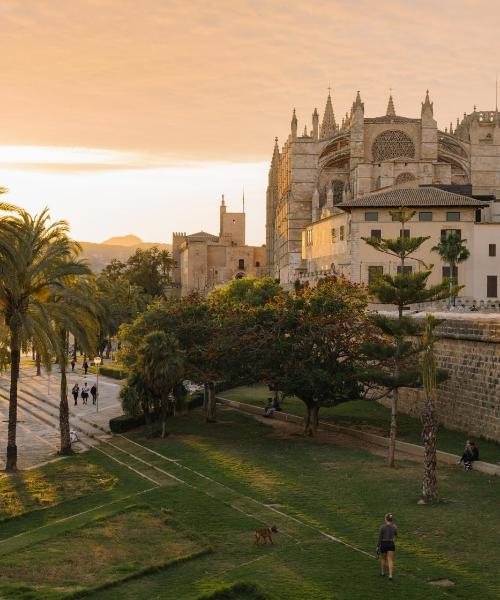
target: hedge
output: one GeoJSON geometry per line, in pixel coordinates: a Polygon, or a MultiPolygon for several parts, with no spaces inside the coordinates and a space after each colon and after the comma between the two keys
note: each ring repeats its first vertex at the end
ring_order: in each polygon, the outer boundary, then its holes
{"type": "Polygon", "coordinates": [[[123,415],[110,419],[109,424],[110,428],[113,433],[123,433],[144,425],[145,425],[145,418],[143,414],[137,416],[123,415]]]}

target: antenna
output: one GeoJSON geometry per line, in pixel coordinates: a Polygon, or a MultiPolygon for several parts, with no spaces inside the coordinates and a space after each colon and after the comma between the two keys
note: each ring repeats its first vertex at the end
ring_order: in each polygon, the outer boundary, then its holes
{"type": "Polygon", "coordinates": [[[242,201],[243,213],[245,213],[245,198],[244,191],[244,187],[243,185],[242,194],[242,201]]]}

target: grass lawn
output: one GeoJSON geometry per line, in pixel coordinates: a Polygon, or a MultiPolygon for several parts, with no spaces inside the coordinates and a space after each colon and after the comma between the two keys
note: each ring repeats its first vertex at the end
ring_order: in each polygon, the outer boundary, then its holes
{"type": "MultiPolygon", "coordinates": [[[[354,448],[347,448],[290,435],[231,410],[220,409],[217,424],[205,424],[199,410],[170,420],[170,436],[165,440],[145,440],[140,431],[113,440],[109,450],[116,461],[92,450],[83,457],[117,480],[110,488],[94,490],[70,503],[62,498],[60,504],[18,516],[0,525],[0,598],[58,599],[88,595],[91,599],[268,600],[446,599],[500,598],[500,577],[497,566],[498,538],[494,524],[499,520],[500,480],[474,472],[467,473],[450,467],[439,467],[439,483],[442,502],[434,506],[417,506],[422,468],[417,463],[400,463],[395,471],[388,468],[383,459],[354,448]],[[373,553],[382,514],[393,511],[400,531],[396,578],[392,584],[378,576],[377,561],[359,551],[373,553]],[[168,485],[156,486],[119,463],[117,459],[140,471],[141,459],[177,478],[168,485]],[[275,522],[279,529],[274,546],[253,546],[253,529],[275,522]],[[445,578],[455,582],[454,588],[432,587],[428,581],[445,578]],[[319,532],[331,535],[351,546],[332,541],[319,532]],[[76,561],[74,572],[64,562],[65,552],[70,563],[76,561]],[[71,510],[79,516],[61,521],[71,510]],[[113,586],[95,590],[100,583],[113,586]],[[133,446],[131,439],[145,446],[133,446]],[[11,535],[28,532],[14,539],[11,535]]],[[[83,461],[79,456],[63,462],[83,461]]],[[[155,478],[153,467],[147,473],[155,478]]]]}
{"type": "MultiPolygon", "coordinates": [[[[341,404],[333,408],[320,408],[320,420],[332,422],[346,427],[361,428],[386,436],[388,435],[390,416],[390,410],[379,403],[365,400],[359,400],[341,404]]],[[[225,398],[264,407],[270,394],[266,385],[255,385],[236,388],[222,392],[220,395],[225,398]]],[[[463,447],[468,436],[467,432],[460,432],[439,427],[438,449],[455,454],[461,454],[463,447]]],[[[415,444],[421,444],[421,424],[419,419],[403,414],[398,415],[398,439],[415,444]]],[[[494,463],[500,462],[500,444],[493,441],[471,436],[475,439],[479,447],[481,460],[494,463]]],[[[283,405],[284,411],[301,416],[305,416],[305,404],[296,397],[285,398],[283,405]]]]}

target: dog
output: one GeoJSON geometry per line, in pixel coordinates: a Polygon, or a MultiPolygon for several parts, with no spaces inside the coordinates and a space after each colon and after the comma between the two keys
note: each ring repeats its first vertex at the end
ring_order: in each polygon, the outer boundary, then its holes
{"type": "Polygon", "coordinates": [[[278,528],[274,525],[270,527],[259,528],[255,530],[255,544],[258,544],[262,539],[267,545],[267,540],[274,544],[272,537],[272,533],[278,533],[278,528]]]}

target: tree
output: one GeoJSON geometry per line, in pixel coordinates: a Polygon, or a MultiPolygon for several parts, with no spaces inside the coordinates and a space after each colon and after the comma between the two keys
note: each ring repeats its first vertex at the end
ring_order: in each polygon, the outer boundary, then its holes
{"type": "Polygon", "coordinates": [[[249,355],[246,362],[257,364],[261,380],[289,395],[294,395],[303,401],[306,407],[304,434],[314,435],[318,426],[320,407],[334,405],[362,397],[365,389],[359,376],[364,368],[362,346],[370,340],[371,328],[365,317],[366,295],[361,287],[346,281],[328,278],[319,282],[315,288],[304,288],[297,294],[279,296],[274,303],[260,308],[254,321],[258,326],[249,327],[247,335],[239,335],[240,343],[248,353],[254,351],[253,362],[249,355]]]}
{"type": "Polygon", "coordinates": [[[69,352],[68,333],[72,334],[79,342],[85,352],[95,351],[98,327],[97,323],[98,307],[93,298],[95,289],[87,278],[80,277],[68,277],[64,287],[56,288],[47,302],[45,308],[54,329],[54,350],[61,373],[59,414],[60,428],[60,455],[72,454],[70,435],[69,410],[67,392],[67,367],[69,352]]]}
{"type": "MultiPolygon", "coordinates": [[[[424,242],[428,240],[429,236],[411,237],[405,237],[405,224],[415,215],[415,211],[410,211],[401,206],[397,211],[390,211],[393,220],[401,222],[401,232],[399,237],[395,239],[361,238],[367,243],[380,252],[399,259],[399,273],[392,275],[386,273],[382,275],[369,285],[369,292],[382,303],[396,305],[398,313],[398,319],[403,320],[403,311],[412,304],[434,301],[445,298],[448,294],[448,285],[446,281],[436,285],[428,286],[427,281],[432,272],[432,266],[428,266],[415,256],[424,242]],[[411,258],[416,261],[423,267],[422,271],[413,272],[406,268],[406,261],[411,258]]],[[[404,366],[405,356],[402,345],[406,337],[412,333],[409,320],[405,320],[396,327],[397,335],[393,335],[396,351],[394,355],[394,380],[398,381],[402,374],[404,366]],[[407,324],[411,329],[407,331],[403,330],[407,324]]],[[[392,388],[390,439],[388,458],[388,464],[393,467],[395,463],[395,451],[397,431],[397,410],[400,385],[392,388]]],[[[384,331],[389,336],[391,331],[384,331]]]]}
{"type": "Polygon", "coordinates": [[[457,291],[464,286],[457,286],[456,275],[458,264],[468,259],[471,253],[466,246],[467,239],[461,239],[460,235],[452,229],[444,236],[436,246],[433,246],[431,250],[438,253],[442,260],[449,265],[449,275],[448,279],[449,285],[449,306],[455,305],[456,295],[457,291]]]}
{"type": "Polygon", "coordinates": [[[68,224],[61,220],[49,225],[48,209],[43,210],[40,215],[32,216],[24,210],[5,203],[0,203],[0,210],[9,212],[0,218],[0,309],[9,332],[11,372],[8,425],[8,435],[6,469],[10,472],[17,470],[17,447],[16,442],[17,420],[17,401],[21,343],[23,338],[36,340],[37,349],[48,348],[55,346],[46,305],[55,289],[62,289],[68,277],[87,274],[88,268],[83,262],[74,259],[76,245],[68,236],[68,224]]]}
{"type": "Polygon", "coordinates": [[[424,447],[424,473],[422,483],[422,500],[426,503],[438,501],[437,477],[436,470],[437,461],[436,457],[438,424],[435,406],[435,397],[438,384],[447,378],[447,372],[437,368],[434,349],[436,338],[434,331],[438,322],[432,315],[428,313],[425,323],[422,340],[422,379],[425,396],[425,402],[421,417],[422,421],[422,440],[424,447]]]}
{"type": "Polygon", "coordinates": [[[166,437],[166,422],[168,411],[169,399],[174,387],[182,380],[184,372],[184,357],[177,340],[173,335],[162,331],[153,331],[147,335],[139,351],[137,370],[144,383],[152,395],[159,400],[161,427],[161,438],[166,437]]]}

